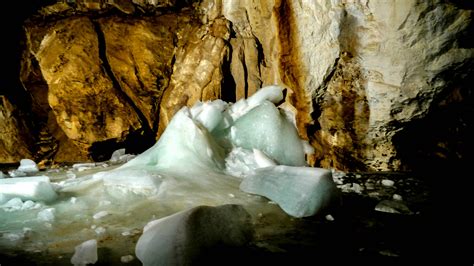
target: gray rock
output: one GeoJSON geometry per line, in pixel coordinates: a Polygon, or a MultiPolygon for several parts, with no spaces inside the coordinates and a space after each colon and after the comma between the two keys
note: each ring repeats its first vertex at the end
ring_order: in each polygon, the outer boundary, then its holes
{"type": "Polygon", "coordinates": [[[405,204],[400,201],[387,200],[383,200],[375,206],[375,210],[381,212],[391,213],[400,214],[412,214],[412,212],[405,204]]]}

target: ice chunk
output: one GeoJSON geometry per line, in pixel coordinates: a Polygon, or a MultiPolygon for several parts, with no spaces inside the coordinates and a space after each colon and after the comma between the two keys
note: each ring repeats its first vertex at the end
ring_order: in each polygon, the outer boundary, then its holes
{"type": "Polygon", "coordinates": [[[236,147],[230,151],[225,159],[225,172],[230,175],[243,178],[244,176],[248,174],[255,169],[260,168],[257,162],[254,154],[252,151],[238,147],[236,147]]]}
{"type": "Polygon", "coordinates": [[[3,172],[1,170],[0,172],[0,179],[5,178],[5,176],[3,172]]]}
{"type": "Polygon", "coordinates": [[[22,210],[26,210],[33,209],[37,206],[36,205],[33,201],[30,200],[28,200],[24,202],[22,207],[21,208],[22,210]]]}
{"type": "Polygon", "coordinates": [[[121,156],[120,155],[119,162],[127,162],[131,160],[136,157],[136,155],[130,154],[125,154],[121,156]]]}
{"type": "Polygon", "coordinates": [[[1,207],[7,211],[13,211],[20,210],[23,206],[23,201],[19,198],[16,197],[9,200],[1,206],[1,207]]]}
{"type": "Polygon", "coordinates": [[[80,172],[92,169],[98,167],[106,167],[107,165],[106,163],[102,162],[97,162],[95,163],[77,163],[72,165],[73,169],[80,172]]]}
{"type": "Polygon", "coordinates": [[[121,156],[125,155],[125,148],[121,148],[123,149],[119,149],[113,152],[110,159],[111,162],[119,162],[121,156]]]}
{"type": "Polygon", "coordinates": [[[111,157],[110,160],[111,163],[115,164],[128,162],[129,161],[135,157],[135,155],[125,153],[125,148],[121,148],[123,149],[119,149],[113,152],[111,157]]]}
{"type": "Polygon", "coordinates": [[[266,197],[277,203],[285,212],[294,217],[305,217],[314,215],[322,211],[332,203],[338,196],[338,191],[332,179],[331,171],[321,168],[301,167],[279,166],[270,167],[257,169],[251,174],[244,179],[240,186],[241,190],[249,193],[261,195],[266,197]]]}
{"type": "Polygon", "coordinates": [[[37,218],[42,221],[49,222],[53,222],[55,219],[55,209],[53,208],[48,208],[41,211],[37,214],[37,218]]]}
{"type": "Polygon", "coordinates": [[[58,197],[52,186],[50,182],[49,177],[45,176],[36,176],[34,177],[12,178],[4,179],[0,179],[0,193],[4,195],[5,197],[10,198],[18,197],[24,200],[42,201],[49,202],[54,200],[58,197]]]}
{"type": "Polygon", "coordinates": [[[276,104],[277,103],[283,100],[283,87],[276,85],[269,85],[271,86],[267,86],[260,89],[255,93],[247,99],[248,105],[251,106],[256,106],[261,104],[266,101],[269,101],[276,104]]]}
{"type": "Polygon", "coordinates": [[[100,219],[110,214],[106,211],[101,211],[93,215],[93,218],[97,220],[98,219],[100,219]]]}
{"type": "Polygon", "coordinates": [[[282,116],[276,107],[271,102],[265,101],[237,120],[231,130],[231,138],[234,145],[248,149],[257,149],[263,152],[271,158],[275,160],[280,164],[295,166],[302,166],[306,164],[304,150],[301,140],[298,135],[296,128],[282,116]]]}
{"type": "Polygon", "coordinates": [[[28,175],[24,172],[17,169],[13,170],[8,171],[8,174],[12,177],[24,177],[28,175]]]}
{"type": "Polygon", "coordinates": [[[97,241],[94,239],[83,242],[79,245],[75,247],[75,252],[71,259],[71,263],[77,266],[81,265],[92,264],[96,263],[98,259],[97,250],[97,241]]]}
{"type": "Polygon", "coordinates": [[[7,201],[5,200],[4,199],[2,204],[2,198],[0,193],[0,205],[1,203],[0,208],[4,209],[5,211],[10,212],[21,210],[27,210],[36,209],[40,207],[41,207],[41,205],[33,202],[34,201],[28,200],[24,202],[19,198],[13,198],[7,201]]]}
{"type": "Polygon", "coordinates": [[[215,100],[215,101],[203,103],[191,109],[191,113],[194,120],[199,122],[203,126],[211,133],[219,124],[223,118],[223,112],[228,104],[221,100],[215,100]]]}
{"type": "Polygon", "coordinates": [[[229,108],[228,112],[231,117],[234,121],[244,115],[257,106],[261,104],[266,101],[268,101],[276,104],[282,100],[283,100],[283,87],[276,85],[268,86],[262,88],[255,93],[247,99],[242,99],[238,101],[229,108]]]}
{"type": "Polygon", "coordinates": [[[276,166],[276,163],[271,159],[264,153],[257,149],[253,149],[253,152],[255,159],[256,162],[260,169],[261,168],[262,168],[270,166],[276,166]]]}
{"type": "Polygon", "coordinates": [[[231,246],[241,246],[247,243],[252,237],[252,231],[250,221],[250,216],[241,205],[223,205],[216,207],[200,206],[157,220],[151,222],[145,226],[142,236],[139,239],[136,246],[136,257],[145,265],[187,265],[196,260],[198,255],[205,253],[209,249],[219,244],[231,246]]]}
{"type": "Polygon", "coordinates": [[[38,172],[39,170],[38,166],[37,165],[33,160],[27,159],[21,159],[20,161],[20,165],[18,168],[18,170],[27,174],[33,174],[38,172]]]}

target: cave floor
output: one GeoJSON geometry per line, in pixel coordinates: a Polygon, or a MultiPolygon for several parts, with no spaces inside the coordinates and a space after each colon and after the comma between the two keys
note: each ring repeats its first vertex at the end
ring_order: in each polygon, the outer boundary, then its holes
{"type": "Polygon", "coordinates": [[[269,261],[277,263],[283,261],[294,262],[298,264],[304,264],[308,261],[314,262],[323,261],[330,263],[355,263],[385,265],[391,265],[408,264],[415,259],[424,260],[433,256],[432,241],[432,218],[433,198],[431,185],[426,181],[409,173],[394,173],[381,172],[377,173],[349,173],[338,178],[342,192],[342,203],[331,215],[333,219],[329,220],[324,217],[312,217],[294,220],[294,227],[283,235],[273,236],[269,239],[265,239],[266,243],[270,243],[281,249],[265,252],[257,256],[262,262],[269,261]],[[390,180],[395,182],[392,186],[384,186],[381,180],[390,180]],[[393,199],[394,194],[400,195],[402,199],[393,199]],[[384,208],[391,205],[396,208],[384,208]],[[379,205],[382,201],[386,204],[379,205]]]}
{"type": "MultiPolygon", "coordinates": [[[[290,263],[294,265],[316,264],[323,261],[330,263],[357,262],[366,264],[395,265],[403,264],[416,258],[421,259],[431,255],[433,244],[431,238],[433,206],[432,188],[427,180],[408,173],[389,172],[365,173],[347,173],[335,172],[335,180],[342,192],[342,203],[331,212],[331,217],[318,216],[299,219],[289,218],[276,234],[274,229],[265,230],[265,223],[271,222],[264,217],[258,220],[260,229],[257,233],[254,241],[246,247],[232,248],[216,248],[201,256],[198,265],[236,265],[244,263],[271,264],[290,263]],[[394,199],[394,194],[400,195],[402,199],[394,199]],[[384,206],[378,205],[382,201],[384,206]]],[[[59,258],[42,253],[24,253],[19,246],[19,251],[5,253],[0,250],[0,265],[69,265],[69,258],[59,258]]],[[[116,265],[117,261],[107,261],[107,249],[98,249],[99,260],[95,265],[116,265]]],[[[128,265],[142,265],[136,258],[128,265]]],[[[134,241],[138,240],[139,234],[134,241]]]]}

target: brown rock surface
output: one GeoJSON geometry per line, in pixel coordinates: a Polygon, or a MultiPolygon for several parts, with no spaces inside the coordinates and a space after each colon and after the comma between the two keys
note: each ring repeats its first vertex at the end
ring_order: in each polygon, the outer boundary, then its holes
{"type": "Polygon", "coordinates": [[[168,85],[172,69],[172,62],[175,46],[174,42],[175,34],[180,23],[186,19],[185,15],[179,17],[174,14],[155,17],[147,17],[139,19],[126,19],[114,17],[101,19],[99,23],[104,36],[107,58],[114,76],[122,89],[138,108],[147,120],[150,128],[155,128],[158,124],[158,113],[159,105],[164,90],[168,85]]]}
{"type": "Polygon", "coordinates": [[[278,84],[287,88],[286,101],[295,112],[300,135],[310,140],[317,152],[312,161],[321,166],[349,170],[394,170],[413,169],[422,165],[429,168],[430,163],[472,159],[469,150],[474,144],[466,138],[474,132],[471,88],[474,57],[474,45],[469,37],[473,31],[473,6],[459,2],[375,1],[206,0],[194,2],[136,0],[131,2],[107,1],[96,7],[98,1],[82,1],[78,6],[55,5],[42,15],[50,17],[37,25],[27,27],[30,54],[23,65],[22,82],[33,97],[33,110],[46,122],[40,131],[51,151],[64,149],[66,141],[82,147],[78,150],[84,154],[96,143],[125,140],[130,133],[147,131],[152,135],[161,133],[174,113],[185,105],[193,105],[196,101],[220,98],[231,101],[250,95],[265,85],[278,84]]]}
{"type": "MultiPolygon", "coordinates": [[[[424,167],[429,167],[428,161],[455,161],[469,156],[460,143],[465,143],[472,147],[472,142],[461,139],[474,130],[472,120],[461,114],[462,110],[472,114],[472,91],[468,86],[474,55],[473,44],[463,37],[472,34],[472,5],[453,3],[442,3],[409,1],[395,2],[373,1],[329,1],[303,2],[284,0],[252,1],[224,1],[221,10],[225,17],[231,21],[237,39],[231,39],[232,44],[239,44],[239,36],[254,36],[259,47],[259,62],[250,59],[253,51],[242,50],[238,45],[233,45],[231,68],[236,75],[245,74],[251,65],[259,64],[262,85],[277,83],[289,88],[287,99],[297,110],[297,123],[301,136],[310,138],[317,151],[315,159],[319,165],[349,170],[399,170],[419,167],[417,160],[425,161],[424,167]],[[420,135],[422,131],[423,141],[415,141],[420,135]],[[444,96],[451,104],[445,104],[444,96]]],[[[237,88],[245,86],[247,78],[235,77],[237,88]]]]}
{"type": "MultiPolygon", "coordinates": [[[[100,50],[98,37],[94,25],[89,18],[82,17],[56,21],[42,37],[32,36],[31,39],[41,39],[39,46],[31,47],[30,53],[34,54],[41,70],[42,75],[48,86],[47,96],[48,102],[55,116],[57,123],[67,137],[73,141],[83,151],[88,150],[93,143],[111,139],[124,140],[128,134],[141,128],[140,118],[125,97],[114,86],[113,82],[106,72],[106,67],[99,57],[100,50]]],[[[31,35],[44,33],[39,31],[31,35]]]]}
{"type": "Polygon", "coordinates": [[[174,65],[173,72],[169,86],[164,93],[160,108],[160,120],[159,133],[163,132],[164,129],[175,113],[183,106],[190,106],[199,101],[213,100],[221,98],[223,93],[221,86],[223,79],[223,72],[222,68],[228,54],[228,46],[226,42],[229,37],[229,26],[227,20],[223,19],[216,19],[208,25],[200,25],[196,26],[187,32],[183,46],[178,47],[176,54],[176,61],[174,65]]]}
{"type": "Polygon", "coordinates": [[[34,143],[33,137],[30,133],[29,129],[25,122],[19,116],[18,111],[8,100],[5,96],[0,95],[0,163],[14,163],[24,158],[33,158],[33,154],[32,143],[34,143]]]}

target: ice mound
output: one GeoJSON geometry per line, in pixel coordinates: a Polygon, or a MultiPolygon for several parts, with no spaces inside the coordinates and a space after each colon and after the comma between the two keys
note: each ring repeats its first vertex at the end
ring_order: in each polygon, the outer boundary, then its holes
{"type": "MultiPolygon", "coordinates": [[[[282,88],[278,86],[270,86],[261,89],[248,99],[242,99],[232,105],[219,100],[203,103],[199,102],[191,108],[184,107],[176,113],[158,142],[151,148],[120,168],[140,166],[153,166],[159,169],[183,168],[181,162],[186,162],[187,169],[209,169],[220,172],[226,168],[226,157],[236,155],[234,150],[243,148],[251,152],[255,149],[263,152],[272,160],[291,165],[305,165],[303,143],[299,138],[296,130],[291,122],[287,121],[274,105],[283,99],[282,88]]],[[[246,151],[242,151],[237,156],[239,161],[255,161],[255,159],[245,155],[246,151]]],[[[261,153],[255,156],[262,159],[261,153]]]]}
{"type": "Polygon", "coordinates": [[[184,107],[176,113],[158,142],[154,146],[104,177],[104,185],[136,192],[148,190],[148,195],[166,190],[160,187],[168,182],[160,174],[153,176],[152,172],[171,170],[173,176],[197,186],[202,186],[205,181],[197,181],[212,174],[225,174],[243,178],[245,182],[240,186],[243,191],[268,197],[278,203],[285,212],[296,217],[302,217],[314,215],[328,205],[335,191],[331,172],[326,170],[306,167],[305,152],[310,151],[304,141],[300,139],[294,124],[289,120],[288,110],[282,111],[274,105],[283,99],[282,87],[270,86],[262,89],[248,99],[242,99],[233,105],[219,100],[203,103],[199,102],[192,107],[184,107]],[[189,175],[195,180],[191,182],[189,175]],[[276,165],[296,166],[289,167],[276,165]]]}
{"type": "MultiPolygon", "coordinates": [[[[46,172],[51,177],[0,178],[0,249],[13,246],[22,241],[22,248],[56,255],[68,250],[72,253],[76,242],[70,239],[83,241],[97,237],[97,241],[87,241],[77,247],[71,262],[77,265],[97,262],[97,243],[119,255],[133,254],[134,247],[137,256],[145,265],[164,264],[185,264],[216,244],[242,245],[250,238],[250,228],[265,230],[256,220],[266,214],[278,223],[290,218],[283,211],[292,216],[303,217],[315,214],[323,210],[336,195],[329,171],[321,169],[305,167],[305,152],[311,152],[309,145],[298,137],[290,107],[286,112],[276,106],[283,98],[282,87],[271,86],[262,89],[249,98],[230,104],[220,100],[196,103],[193,107],[184,107],[176,113],[158,142],[150,149],[130,160],[133,155],[127,155],[123,149],[115,151],[107,163],[80,163],[46,172]],[[147,227],[136,247],[133,236],[139,234],[144,221],[157,220],[147,227]],[[22,239],[24,227],[32,228],[33,233],[22,239]],[[249,216],[246,211],[252,214],[252,227],[247,221],[249,216]],[[271,204],[261,196],[267,197],[281,207],[271,204]],[[195,207],[226,205],[219,207],[195,207]],[[8,239],[18,239],[17,243],[8,239]]],[[[274,230],[281,230],[281,224],[276,224],[274,230]]],[[[14,174],[27,175],[16,169],[14,174]]],[[[34,168],[32,162],[23,165],[34,168]]]]}
{"type": "Polygon", "coordinates": [[[244,179],[240,186],[241,189],[246,192],[265,196],[278,204],[287,213],[295,217],[305,217],[314,215],[325,209],[336,199],[338,194],[336,186],[332,178],[331,171],[326,169],[305,167],[293,167],[280,165],[257,169],[251,174],[244,179]]]}
{"type": "Polygon", "coordinates": [[[28,177],[8,178],[0,179],[0,192],[5,198],[9,199],[17,197],[23,200],[41,201],[48,202],[55,200],[58,197],[50,182],[49,177],[45,176],[35,176],[33,177],[28,177]]]}
{"type": "Polygon", "coordinates": [[[222,170],[224,166],[224,151],[215,141],[206,128],[202,127],[191,118],[191,114],[189,109],[185,107],[176,113],[157,143],[151,148],[136,157],[121,167],[121,169],[129,167],[144,166],[154,166],[156,169],[187,169],[191,170],[196,169],[209,169],[222,170]],[[186,167],[182,168],[185,161],[186,167]]]}
{"type": "Polygon", "coordinates": [[[196,260],[199,255],[207,252],[218,245],[235,246],[242,246],[252,239],[252,230],[249,213],[240,205],[223,205],[216,207],[201,206],[186,210],[164,218],[150,222],[144,228],[142,236],[139,239],[136,246],[136,257],[145,265],[189,265],[196,260]]]}

